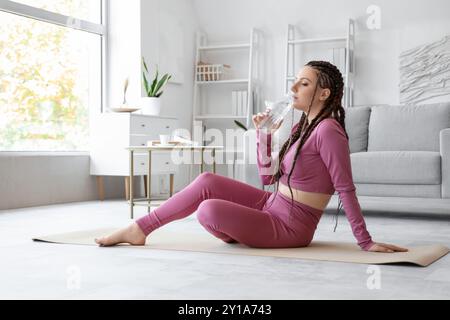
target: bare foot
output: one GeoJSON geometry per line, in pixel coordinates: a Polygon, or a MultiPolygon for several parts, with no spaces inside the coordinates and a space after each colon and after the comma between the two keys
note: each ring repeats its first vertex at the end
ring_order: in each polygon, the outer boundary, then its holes
{"type": "Polygon", "coordinates": [[[140,246],[145,245],[146,240],[146,236],[137,224],[134,223],[129,226],[125,228],[115,232],[108,236],[97,239],[94,239],[96,243],[103,247],[114,246],[120,243],[127,243],[136,246],[140,246]]]}

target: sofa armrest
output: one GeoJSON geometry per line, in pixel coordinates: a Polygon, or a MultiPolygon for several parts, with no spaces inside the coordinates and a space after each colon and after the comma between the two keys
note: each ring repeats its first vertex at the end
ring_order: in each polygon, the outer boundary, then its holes
{"type": "Polygon", "coordinates": [[[440,132],[440,150],[441,158],[442,164],[441,162],[442,174],[442,198],[450,198],[450,128],[446,128],[440,132]]]}

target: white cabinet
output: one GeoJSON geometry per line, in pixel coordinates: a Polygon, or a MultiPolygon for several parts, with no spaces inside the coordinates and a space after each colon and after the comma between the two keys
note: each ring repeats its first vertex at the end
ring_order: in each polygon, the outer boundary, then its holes
{"type": "MultiPolygon", "coordinates": [[[[130,146],[146,146],[149,140],[159,140],[159,134],[173,134],[178,128],[178,120],[174,118],[125,113],[103,113],[92,118],[90,127],[91,143],[90,154],[91,160],[90,171],[91,175],[100,176],[129,176],[130,172],[129,157],[129,152],[125,149],[130,146]]],[[[170,155],[170,151],[160,151],[152,153],[152,174],[172,174],[177,172],[177,166],[172,163],[170,155]]],[[[148,156],[145,154],[136,154],[134,162],[134,171],[136,176],[147,174],[148,162],[148,156]]]]}

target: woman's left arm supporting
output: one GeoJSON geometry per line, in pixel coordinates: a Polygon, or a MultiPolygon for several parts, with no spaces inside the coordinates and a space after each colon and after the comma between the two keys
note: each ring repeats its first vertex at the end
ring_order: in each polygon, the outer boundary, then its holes
{"type": "Polygon", "coordinates": [[[338,193],[343,205],[345,213],[351,225],[352,231],[360,246],[363,250],[367,251],[375,244],[372,240],[371,236],[367,230],[363,215],[356,194],[356,187],[354,186],[351,168],[350,150],[347,138],[343,129],[336,121],[326,121],[317,128],[317,133],[316,146],[324,163],[328,170],[335,189],[338,193]]]}

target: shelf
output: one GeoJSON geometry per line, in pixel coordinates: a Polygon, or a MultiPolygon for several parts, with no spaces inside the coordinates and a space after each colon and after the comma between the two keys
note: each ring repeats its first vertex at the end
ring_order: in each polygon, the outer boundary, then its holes
{"type": "Polygon", "coordinates": [[[197,81],[194,83],[201,85],[221,84],[236,84],[243,83],[247,83],[250,81],[247,79],[231,79],[233,80],[228,80],[210,81],[197,81]]]}
{"type": "MultiPolygon", "coordinates": [[[[218,154],[225,153],[231,153],[242,154],[245,152],[242,150],[235,150],[229,149],[225,150],[221,149],[216,149],[216,157],[218,154]]],[[[210,145],[208,145],[208,147],[213,147],[210,145]]],[[[197,151],[198,153],[198,150],[197,151]]]]}
{"type": "Polygon", "coordinates": [[[221,153],[229,153],[242,154],[245,152],[242,150],[217,150],[216,152],[216,156],[221,153]]]}
{"type": "Polygon", "coordinates": [[[242,153],[245,151],[241,150],[235,150],[228,149],[224,150],[220,150],[216,151],[216,155],[218,152],[227,153],[242,153]]]}
{"type": "Polygon", "coordinates": [[[197,119],[247,119],[247,116],[243,116],[225,115],[199,115],[194,117],[197,119]]]}
{"type": "MultiPolygon", "coordinates": [[[[217,41],[210,43],[207,36],[204,32],[199,33],[197,37],[194,84],[193,89],[193,126],[200,125],[202,130],[200,142],[207,145],[212,141],[207,141],[204,132],[211,128],[219,126],[221,130],[235,129],[242,130],[241,126],[236,126],[233,121],[239,121],[245,126],[250,120],[250,112],[257,92],[255,84],[256,79],[256,67],[255,60],[258,55],[260,38],[256,36],[257,30],[252,28],[249,41],[237,39],[231,42],[223,42],[217,41]],[[229,70],[221,67],[226,61],[225,56],[232,56],[243,63],[236,63],[237,73],[229,73],[229,70]],[[236,94],[232,94],[233,91],[247,91],[246,99],[241,103],[236,94]],[[232,100],[233,96],[236,100],[235,104],[243,105],[244,112],[232,108],[232,100]],[[213,66],[199,69],[199,62],[205,63],[200,65],[213,66]],[[217,61],[216,54],[220,54],[223,61],[217,61]],[[214,98],[221,99],[219,104],[214,98]],[[204,80],[217,80],[215,81],[202,81],[204,80]]],[[[215,152],[218,161],[217,165],[227,166],[227,176],[235,176],[237,163],[243,162],[244,154],[241,144],[231,143],[222,149],[215,152]]],[[[188,177],[192,180],[193,171],[191,169],[188,177]]],[[[238,134],[238,140],[243,139],[238,134]]],[[[224,140],[229,138],[225,136],[224,140]]]]}
{"type": "Polygon", "coordinates": [[[308,39],[290,40],[289,39],[288,44],[294,45],[297,44],[309,43],[324,42],[346,41],[347,41],[347,37],[329,37],[327,38],[314,38],[308,39]]]}
{"type": "Polygon", "coordinates": [[[240,49],[248,49],[251,47],[250,44],[231,44],[229,45],[225,45],[207,46],[203,46],[198,48],[198,49],[203,51],[214,50],[221,50],[240,49]]]}

